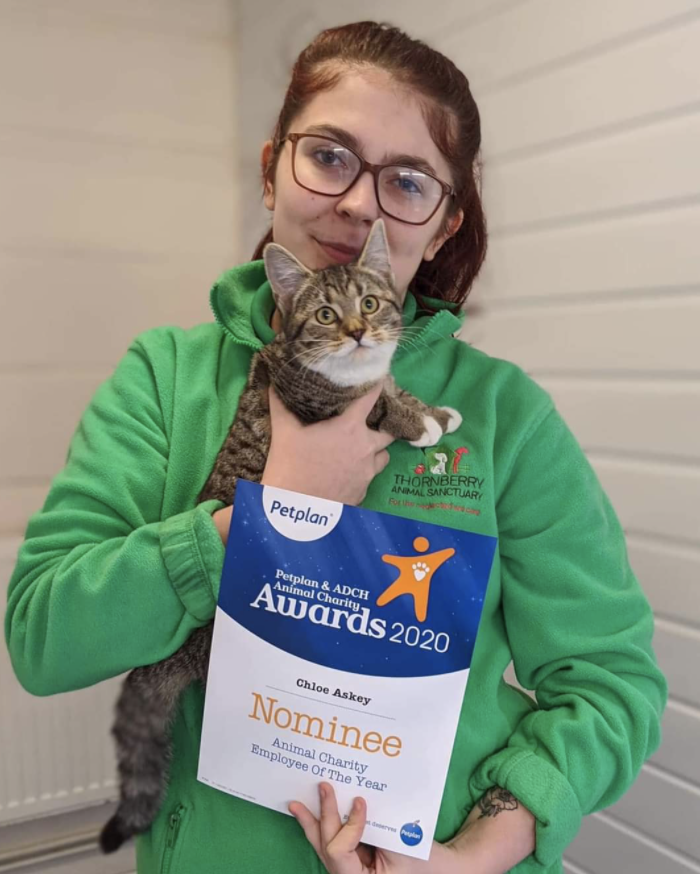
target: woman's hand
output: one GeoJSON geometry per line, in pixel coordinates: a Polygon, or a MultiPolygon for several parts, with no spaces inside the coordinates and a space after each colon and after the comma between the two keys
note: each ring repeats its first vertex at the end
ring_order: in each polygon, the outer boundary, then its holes
{"type": "Polygon", "coordinates": [[[363,799],[356,797],[347,823],[342,826],[332,786],[322,782],[319,787],[321,802],[320,821],[300,802],[292,802],[288,808],[303,828],[305,834],[330,874],[505,874],[535,850],[535,817],[509,793],[498,787],[492,787],[472,810],[461,829],[452,840],[444,844],[433,841],[429,861],[424,861],[381,849],[376,849],[360,843],[366,820],[366,805],[363,799]]]}
{"type": "Polygon", "coordinates": [[[319,790],[321,811],[319,820],[300,802],[292,802],[288,808],[302,827],[307,838],[330,874],[449,874],[457,856],[438,843],[433,843],[430,861],[424,861],[381,849],[376,849],[360,843],[366,820],[366,802],[361,798],[355,798],[347,823],[342,825],[333,788],[329,783],[320,783],[319,790]]]}
{"type": "MultiPolygon", "coordinates": [[[[369,429],[365,421],[382,391],[381,382],[364,396],[356,400],[339,416],[311,425],[303,425],[283,404],[271,388],[269,394],[272,441],[261,483],[357,506],[363,499],[370,482],[385,467],[389,460],[387,449],[394,439],[390,434],[369,429]]],[[[212,513],[212,518],[226,547],[233,508],[228,506],[212,513]]]]}
{"type": "Polygon", "coordinates": [[[367,428],[366,420],[382,390],[381,382],[365,395],[351,403],[341,415],[310,425],[303,425],[282,403],[271,388],[270,392],[271,444],[261,483],[357,506],[363,499],[371,481],[389,462],[387,447],[394,439],[388,434],[367,428]]]}

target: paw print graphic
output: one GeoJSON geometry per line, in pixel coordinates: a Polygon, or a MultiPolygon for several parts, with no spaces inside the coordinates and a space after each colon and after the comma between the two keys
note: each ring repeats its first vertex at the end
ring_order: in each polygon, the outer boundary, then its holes
{"type": "MultiPolygon", "coordinates": [[[[416,620],[423,623],[427,617],[429,592],[432,575],[450,558],[456,553],[453,547],[423,555],[425,561],[413,561],[420,556],[413,555],[405,556],[383,555],[381,560],[399,569],[399,575],[377,599],[376,604],[380,608],[405,594],[413,597],[416,620]]],[[[430,541],[425,536],[417,536],[413,541],[413,547],[418,553],[425,554],[430,547],[430,541]]]]}
{"type": "Polygon", "coordinates": [[[414,577],[417,581],[421,581],[426,575],[430,569],[426,563],[422,562],[417,562],[412,564],[413,571],[414,577]]]}

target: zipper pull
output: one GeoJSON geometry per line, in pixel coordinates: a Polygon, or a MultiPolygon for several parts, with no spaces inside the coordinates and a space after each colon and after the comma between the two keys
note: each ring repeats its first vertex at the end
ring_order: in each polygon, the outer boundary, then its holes
{"type": "Polygon", "coordinates": [[[177,811],[171,814],[169,820],[169,828],[167,842],[167,847],[172,848],[175,844],[180,825],[183,808],[182,807],[178,807],[177,811]]]}

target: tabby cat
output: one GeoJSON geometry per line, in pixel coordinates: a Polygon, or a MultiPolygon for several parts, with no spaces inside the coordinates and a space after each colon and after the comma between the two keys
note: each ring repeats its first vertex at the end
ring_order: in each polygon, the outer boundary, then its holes
{"type": "MultiPolygon", "coordinates": [[[[283,325],[275,340],[254,355],[235,418],[197,503],[214,498],[231,505],[238,477],[257,482],[261,480],[270,443],[268,391],[271,384],[283,403],[304,423],[316,422],[342,413],[350,403],[384,378],[384,387],[367,420],[368,426],[420,446],[435,445],[444,433],[457,429],[462,419],[456,410],[428,406],[395,385],[389,374],[390,361],[402,334],[402,300],[395,290],[383,220],[376,221],[357,263],[311,272],[284,248],[272,242],[264,250],[264,262],[283,325]]],[[[112,732],[116,740],[121,789],[120,806],[101,832],[100,843],[104,852],[113,852],[128,838],[149,828],[165,796],[170,752],[169,727],[183,690],[194,681],[206,682],[213,622],[193,632],[180,649],[164,661],[134,669],[126,678],[116,708],[116,717],[112,732]]]]}

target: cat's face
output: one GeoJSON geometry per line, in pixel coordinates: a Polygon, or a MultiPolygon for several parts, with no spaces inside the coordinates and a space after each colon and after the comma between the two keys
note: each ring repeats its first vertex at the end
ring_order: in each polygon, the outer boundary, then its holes
{"type": "Polygon", "coordinates": [[[396,291],[388,257],[388,250],[383,222],[379,220],[374,225],[357,264],[335,266],[311,273],[286,250],[274,243],[266,247],[264,255],[267,273],[282,319],[284,337],[289,347],[290,358],[325,376],[333,383],[345,386],[378,380],[389,372],[390,361],[399,340],[402,326],[402,303],[396,291]]]}

